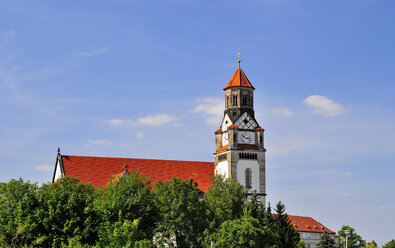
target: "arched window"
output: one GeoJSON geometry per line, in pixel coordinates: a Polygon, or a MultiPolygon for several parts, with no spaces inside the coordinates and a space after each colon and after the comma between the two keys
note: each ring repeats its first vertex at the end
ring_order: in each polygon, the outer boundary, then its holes
{"type": "Polygon", "coordinates": [[[252,172],[250,168],[247,168],[245,171],[245,185],[247,188],[251,188],[252,184],[252,172]]]}

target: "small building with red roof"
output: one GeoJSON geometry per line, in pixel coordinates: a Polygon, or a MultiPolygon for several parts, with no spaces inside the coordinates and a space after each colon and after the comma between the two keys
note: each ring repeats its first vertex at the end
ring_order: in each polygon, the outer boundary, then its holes
{"type": "Polygon", "coordinates": [[[331,237],[335,240],[335,244],[337,241],[336,232],[333,231],[314,219],[310,217],[288,215],[288,217],[290,221],[292,226],[299,232],[301,240],[303,240],[307,248],[315,248],[318,243],[321,236],[325,231],[329,233],[331,237]]]}

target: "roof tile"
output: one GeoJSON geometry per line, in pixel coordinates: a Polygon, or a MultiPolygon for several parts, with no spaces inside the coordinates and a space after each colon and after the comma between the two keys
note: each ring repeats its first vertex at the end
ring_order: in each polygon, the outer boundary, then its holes
{"type": "Polygon", "coordinates": [[[151,178],[152,182],[161,181],[169,181],[173,177],[178,177],[185,180],[192,178],[194,182],[197,182],[200,190],[204,191],[205,193],[211,184],[210,178],[214,173],[214,164],[211,162],[185,161],[147,159],[125,158],[103,157],[73,156],[67,155],[62,155],[62,160],[64,167],[65,176],[72,176],[76,177],[81,181],[85,183],[90,183],[96,187],[103,186],[107,184],[110,177],[114,175],[118,175],[124,172],[124,165],[128,163],[129,171],[137,171],[141,175],[151,178]]]}
{"type": "Polygon", "coordinates": [[[335,234],[335,232],[326,227],[319,222],[310,217],[296,216],[288,215],[289,220],[291,221],[291,225],[293,225],[298,231],[299,232],[309,232],[322,233],[326,231],[332,234],[335,234]]]}
{"type": "Polygon", "coordinates": [[[235,72],[226,86],[225,86],[224,90],[231,87],[250,87],[254,89],[254,88],[241,68],[239,67],[235,72]]]}

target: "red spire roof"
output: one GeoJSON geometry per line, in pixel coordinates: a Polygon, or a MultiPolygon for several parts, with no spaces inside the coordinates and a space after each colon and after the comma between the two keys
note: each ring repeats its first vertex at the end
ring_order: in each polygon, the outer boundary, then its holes
{"type": "Polygon", "coordinates": [[[254,89],[254,88],[243,71],[239,66],[228,83],[225,87],[224,90],[231,87],[250,87],[254,89]]]}
{"type": "Polygon", "coordinates": [[[216,133],[221,133],[222,131],[223,130],[219,129],[214,132],[216,133]]]}
{"type": "Polygon", "coordinates": [[[239,127],[233,124],[229,126],[228,129],[236,129],[239,127]]]}

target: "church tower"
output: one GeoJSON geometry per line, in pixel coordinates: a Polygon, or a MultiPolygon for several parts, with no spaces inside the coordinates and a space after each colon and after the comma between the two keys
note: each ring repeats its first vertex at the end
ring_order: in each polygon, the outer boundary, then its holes
{"type": "Polygon", "coordinates": [[[240,67],[240,57],[238,63],[238,67],[230,80],[223,90],[225,91],[225,107],[224,116],[220,128],[215,133],[215,145],[214,161],[216,173],[228,177],[237,179],[240,183],[250,189],[249,194],[256,192],[261,203],[265,205],[266,190],[265,167],[265,154],[266,150],[264,147],[264,129],[259,126],[254,114],[253,95],[255,89],[250,82],[243,71],[240,67]]]}

